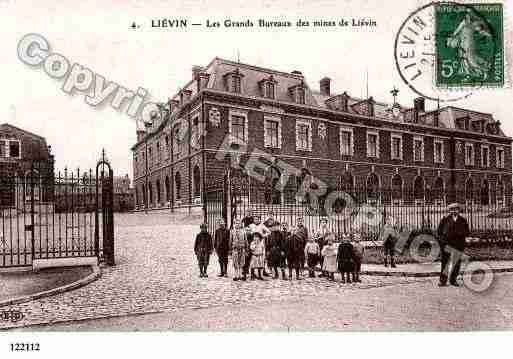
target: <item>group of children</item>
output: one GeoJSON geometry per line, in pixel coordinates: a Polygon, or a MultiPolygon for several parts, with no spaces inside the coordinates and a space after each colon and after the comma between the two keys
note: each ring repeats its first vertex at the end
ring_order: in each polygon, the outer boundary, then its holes
{"type": "Polygon", "coordinates": [[[335,235],[328,227],[328,222],[326,218],[322,218],[320,222],[320,229],[311,238],[308,234],[308,229],[304,226],[302,217],[297,218],[295,225],[289,230],[287,223],[280,223],[273,219],[273,214],[269,213],[267,218],[263,223],[259,215],[247,216],[241,220],[235,220],[232,230],[228,230],[223,220],[219,218],[213,241],[204,224],[201,225],[201,232],[197,235],[194,247],[200,269],[200,277],[207,277],[206,270],[210,256],[214,250],[218,256],[220,267],[220,277],[227,277],[227,270],[228,258],[231,254],[234,271],[233,281],[246,280],[248,275],[253,279],[263,280],[267,276],[273,275],[274,280],[278,278],[281,271],[282,279],[292,280],[294,271],[297,280],[301,279],[305,266],[305,261],[309,277],[314,278],[316,270],[321,270],[319,276],[334,281],[336,271],[342,274],[342,283],[361,282],[360,277],[361,264],[364,253],[364,248],[360,241],[360,237],[358,233],[351,235],[343,234],[340,241],[336,241],[335,235]],[[285,270],[288,269],[288,277],[285,270]]]}

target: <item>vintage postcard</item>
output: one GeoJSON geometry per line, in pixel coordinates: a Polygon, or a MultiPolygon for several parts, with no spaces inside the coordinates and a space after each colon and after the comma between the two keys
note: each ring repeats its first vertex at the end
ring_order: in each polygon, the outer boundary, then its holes
{"type": "MultiPolygon", "coordinates": [[[[513,44],[513,4],[509,1],[401,1],[400,5],[379,1],[310,1],[306,0],[214,2],[201,1],[101,1],[79,2],[0,0],[2,102],[0,112],[0,330],[11,338],[3,350],[14,357],[21,352],[44,352],[44,340],[17,340],[15,335],[38,332],[205,332],[328,332],[507,331],[513,329],[513,186],[512,181],[513,91],[511,87],[513,44]]],[[[100,346],[84,347],[84,353],[100,346]]]]}

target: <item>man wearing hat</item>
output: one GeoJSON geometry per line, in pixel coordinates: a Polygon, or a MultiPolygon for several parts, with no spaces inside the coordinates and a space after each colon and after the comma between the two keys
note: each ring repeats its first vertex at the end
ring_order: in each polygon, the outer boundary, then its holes
{"type": "Polygon", "coordinates": [[[461,257],[464,251],[466,238],[469,234],[469,227],[466,219],[460,215],[461,207],[458,203],[453,203],[448,206],[449,215],[443,218],[440,223],[437,230],[441,253],[441,269],[439,286],[446,286],[448,277],[447,274],[449,261],[452,261],[452,269],[449,278],[450,285],[459,286],[457,283],[457,277],[459,273],[461,264],[461,257]]]}

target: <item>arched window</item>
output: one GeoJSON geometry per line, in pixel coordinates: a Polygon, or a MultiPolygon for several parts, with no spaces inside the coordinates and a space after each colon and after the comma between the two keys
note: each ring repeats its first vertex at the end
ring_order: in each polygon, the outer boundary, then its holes
{"type": "Polygon", "coordinates": [[[417,201],[424,201],[425,195],[425,182],[422,176],[417,176],[414,181],[413,186],[413,190],[414,200],[417,201]]]}
{"type": "Polygon", "coordinates": [[[354,191],[354,179],[351,173],[350,172],[346,172],[340,176],[340,191],[351,193],[354,191]]]}
{"type": "Polygon", "coordinates": [[[502,206],[504,203],[504,186],[502,181],[500,179],[497,183],[496,187],[497,187],[496,191],[496,195],[497,205],[502,206]]]}
{"type": "Polygon", "coordinates": [[[480,196],[481,198],[481,205],[487,206],[488,204],[489,206],[489,183],[487,179],[484,179],[481,186],[480,196]]]}
{"type": "Polygon", "coordinates": [[[392,177],[391,184],[391,191],[392,191],[391,195],[393,200],[401,200],[403,197],[403,181],[401,176],[397,174],[392,177]]]}
{"type": "Polygon", "coordinates": [[[149,205],[153,205],[153,187],[151,181],[148,185],[148,190],[149,194],[148,192],[149,198],[149,205]]]}
{"type": "Polygon", "coordinates": [[[180,200],[181,198],[181,177],[179,172],[176,172],[175,177],[175,188],[176,194],[175,196],[176,200],[180,200]]]}
{"type": "Polygon", "coordinates": [[[432,192],[433,199],[436,201],[443,201],[444,197],[444,183],[442,178],[441,177],[437,177],[433,185],[432,192]]]}
{"type": "Polygon", "coordinates": [[[473,198],[473,195],[474,191],[472,178],[469,177],[466,182],[465,187],[465,201],[468,202],[472,202],[473,198]]]}
{"type": "Polygon", "coordinates": [[[308,203],[310,202],[310,198],[309,191],[312,185],[312,176],[310,171],[306,168],[302,168],[298,176],[296,176],[296,187],[297,195],[301,201],[308,203]]]}
{"type": "Polygon", "coordinates": [[[170,201],[170,183],[169,178],[167,175],[165,178],[165,195],[166,201],[170,201]]]}
{"type": "Polygon", "coordinates": [[[195,166],[193,170],[193,193],[196,198],[201,196],[201,176],[199,166],[195,166]]]}
{"type": "Polygon", "coordinates": [[[280,182],[281,174],[277,168],[273,167],[269,167],[266,173],[265,188],[265,200],[266,204],[281,204],[281,194],[280,190],[281,184],[280,182]]]}
{"type": "Polygon", "coordinates": [[[157,180],[156,183],[156,199],[157,203],[160,203],[161,201],[161,191],[160,180],[157,180]]]}
{"type": "Polygon", "coordinates": [[[378,176],[374,173],[371,173],[367,178],[366,182],[366,186],[367,198],[369,200],[374,201],[378,199],[379,189],[379,180],[378,176]]]}

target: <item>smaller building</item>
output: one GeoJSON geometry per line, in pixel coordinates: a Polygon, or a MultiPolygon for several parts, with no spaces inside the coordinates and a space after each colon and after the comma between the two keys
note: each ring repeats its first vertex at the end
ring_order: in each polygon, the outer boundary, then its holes
{"type": "Polygon", "coordinates": [[[53,198],[54,170],[54,157],[51,153],[51,148],[47,144],[46,139],[33,133],[19,128],[10,124],[5,123],[0,125],[0,208],[22,208],[27,199],[31,198],[32,193],[29,185],[32,178],[36,181],[34,188],[34,200],[45,202],[49,201],[53,198]]]}

